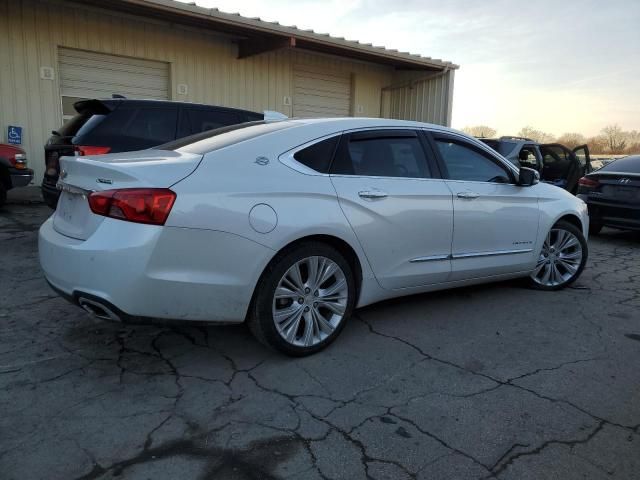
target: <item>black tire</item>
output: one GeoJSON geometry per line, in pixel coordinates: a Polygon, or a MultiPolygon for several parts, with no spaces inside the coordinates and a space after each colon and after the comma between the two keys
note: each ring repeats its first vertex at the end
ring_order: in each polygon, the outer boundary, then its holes
{"type": "Polygon", "coordinates": [[[4,206],[6,202],[7,198],[7,190],[4,184],[0,178],[0,207],[4,206]]]}
{"type": "Polygon", "coordinates": [[[588,257],[588,247],[587,242],[581,230],[571,223],[561,220],[554,225],[551,229],[562,229],[567,231],[574,235],[578,241],[582,250],[582,255],[580,263],[575,273],[568,279],[556,285],[544,285],[536,281],[530,276],[528,280],[530,286],[538,290],[551,291],[560,290],[567,287],[573,283],[578,279],[585,267],[588,257]]]}
{"type": "Polygon", "coordinates": [[[591,235],[595,235],[599,234],[603,227],[603,224],[591,221],[589,227],[589,234],[591,235]]]}
{"type": "Polygon", "coordinates": [[[257,285],[249,311],[247,322],[249,329],[260,342],[269,347],[291,356],[301,357],[313,354],[325,348],[336,339],[349,319],[355,306],[356,292],[356,286],[353,272],[348,262],[338,250],[324,243],[313,241],[298,244],[280,253],[272,260],[263,273],[257,285]],[[348,296],[344,313],[340,322],[330,334],[320,342],[312,346],[301,346],[292,344],[285,340],[277,330],[273,313],[274,297],[277,286],[287,271],[299,261],[314,256],[325,257],[332,261],[339,266],[346,280],[348,296]]]}
{"type": "Polygon", "coordinates": [[[50,208],[54,210],[56,210],[57,205],[59,198],[58,196],[50,194],[51,193],[46,193],[42,190],[42,197],[45,204],[50,208]]]}

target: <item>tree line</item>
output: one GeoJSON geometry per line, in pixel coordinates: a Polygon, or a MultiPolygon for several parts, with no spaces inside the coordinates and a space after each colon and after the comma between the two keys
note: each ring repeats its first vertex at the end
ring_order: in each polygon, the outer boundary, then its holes
{"type": "MultiPolygon", "coordinates": [[[[640,131],[634,130],[626,131],[616,124],[604,126],[599,135],[588,137],[582,134],[573,132],[565,133],[557,137],[544,131],[538,130],[530,126],[523,127],[517,134],[518,137],[529,138],[540,143],[559,143],[571,148],[584,144],[588,144],[591,154],[640,154],[640,131]]],[[[478,137],[487,138],[494,138],[497,134],[497,130],[487,126],[480,125],[462,128],[465,133],[478,137]]]]}

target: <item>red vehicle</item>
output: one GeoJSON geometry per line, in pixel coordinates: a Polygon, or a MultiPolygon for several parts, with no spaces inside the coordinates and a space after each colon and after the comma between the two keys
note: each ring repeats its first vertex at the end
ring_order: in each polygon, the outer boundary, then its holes
{"type": "Polygon", "coordinates": [[[5,144],[0,144],[0,207],[5,203],[8,189],[26,186],[33,180],[33,170],[27,168],[27,159],[25,151],[18,146],[5,144]]]}

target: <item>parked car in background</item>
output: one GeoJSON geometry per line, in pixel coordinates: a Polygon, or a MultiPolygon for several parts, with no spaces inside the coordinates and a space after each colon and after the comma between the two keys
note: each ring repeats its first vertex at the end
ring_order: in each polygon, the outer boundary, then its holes
{"type": "Polygon", "coordinates": [[[5,203],[8,191],[14,188],[27,186],[33,179],[33,170],[27,168],[27,157],[25,151],[16,145],[0,144],[0,207],[5,203]]]}
{"type": "Polygon", "coordinates": [[[590,233],[597,234],[605,226],[622,229],[640,230],[640,155],[621,158],[613,161],[580,179],[579,184],[578,197],[584,200],[588,206],[590,218],[590,233]]]}
{"type": "Polygon", "coordinates": [[[556,185],[574,194],[578,191],[578,180],[583,176],[592,171],[588,146],[582,145],[572,149],[560,144],[541,144],[527,138],[504,136],[498,139],[479,139],[501,154],[515,165],[532,168],[539,172],[542,181],[556,185]]]}
{"type": "Polygon", "coordinates": [[[97,155],[140,150],[150,148],[179,138],[225,126],[264,119],[264,114],[238,109],[189,103],[151,100],[133,100],[121,98],[103,100],[94,99],[80,101],[73,104],[77,114],[52,134],[45,146],[45,159],[46,169],[42,184],[42,192],[44,200],[51,208],[55,208],[59,197],[59,192],[56,186],[60,174],[59,158],[63,156],[83,155],[97,155]]]}
{"type": "Polygon", "coordinates": [[[59,293],[101,318],[124,321],[144,317],[229,323],[246,321],[257,339],[290,355],[307,355],[326,347],[340,332],[355,308],[393,297],[472,284],[522,277],[541,290],[557,290],[573,283],[582,272],[587,258],[588,215],[585,203],[561,189],[540,182],[536,171],[523,167],[519,169],[478,140],[445,127],[401,120],[342,118],[249,123],[203,133],[145,151],[61,159],[67,177],[61,180],[62,195],[56,213],[41,226],[39,237],[40,261],[48,281],[59,293]]]}

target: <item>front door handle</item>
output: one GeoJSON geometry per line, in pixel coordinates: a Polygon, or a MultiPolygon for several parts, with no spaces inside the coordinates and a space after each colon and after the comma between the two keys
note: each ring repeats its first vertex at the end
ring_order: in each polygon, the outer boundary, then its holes
{"type": "Polygon", "coordinates": [[[474,192],[467,191],[465,192],[461,192],[457,193],[458,198],[467,199],[475,199],[479,197],[480,196],[479,194],[474,192]]]}
{"type": "Polygon", "coordinates": [[[365,190],[367,191],[362,191],[358,192],[358,194],[361,198],[370,199],[378,199],[385,198],[389,195],[387,193],[379,190],[365,190]]]}

